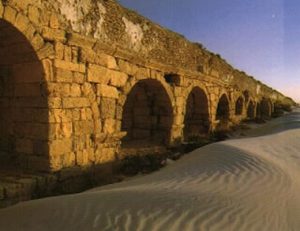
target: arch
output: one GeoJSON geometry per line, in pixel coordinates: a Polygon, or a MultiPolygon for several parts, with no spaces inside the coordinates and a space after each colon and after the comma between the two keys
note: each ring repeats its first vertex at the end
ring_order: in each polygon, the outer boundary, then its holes
{"type": "Polygon", "coordinates": [[[244,106],[244,100],[242,96],[240,96],[237,100],[235,106],[235,115],[242,115],[244,106]]]}
{"type": "Polygon", "coordinates": [[[267,119],[271,117],[272,111],[272,104],[270,100],[271,99],[263,98],[260,103],[260,108],[261,118],[263,119],[267,119]]]}
{"type": "Polygon", "coordinates": [[[160,82],[160,81],[153,79],[145,79],[137,82],[132,88],[128,94],[127,98],[123,107],[121,130],[126,132],[126,136],[122,139],[122,147],[141,146],[148,146],[153,144],[158,145],[168,145],[170,141],[170,135],[173,122],[173,112],[171,100],[166,90],[160,82]]]}
{"type": "Polygon", "coordinates": [[[26,36],[13,25],[4,19],[0,19],[0,110],[0,158],[1,168],[12,168],[36,170],[50,170],[49,155],[47,141],[48,143],[48,103],[41,85],[45,83],[45,75],[43,66],[34,48],[26,36]]]}
{"type": "Polygon", "coordinates": [[[248,90],[244,90],[246,91],[243,91],[244,98],[245,100],[246,105],[247,104],[250,98],[250,94],[248,90]]]}
{"type": "Polygon", "coordinates": [[[225,95],[227,94],[223,94],[220,98],[217,106],[216,118],[217,120],[226,121],[229,119],[229,101],[227,96],[225,95]]]}
{"type": "Polygon", "coordinates": [[[209,131],[210,127],[209,112],[208,99],[206,93],[199,87],[194,87],[190,92],[187,99],[186,104],[185,114],[184,121],[184,139],[187,141],[191,140],[197,137],[202,137],[207,135],[209,131]]]}
{"type": "Polygon", "coordinates": [[[250,119],[254,119],[255,117],[255,106],[253,101],[251,99],[248,104],[247,113],[247,117],[250,119]]]}

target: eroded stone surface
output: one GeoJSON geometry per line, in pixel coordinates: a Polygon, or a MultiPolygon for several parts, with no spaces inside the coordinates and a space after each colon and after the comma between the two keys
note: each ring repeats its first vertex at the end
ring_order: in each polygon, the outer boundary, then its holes
{"type": "MultiPolygon", "coordinates": [[[[165,148],[187,140],[202,137],[217,129],[224,129],[248,117],[269,118],[277,104],[288,106],[295,104],[292,100],[256,80],[245,73],[235,69],[218,55],[211,53],[198,44],[189,42],[182,36],[162,28],[139,15],[122,7],[112,0],[54,0],[44,1],[28,0],[20,1],[14,0],[8,1],[0,0],[0,162],[5,166],[33,172],[53,172],[64,175],[64,179],[87,168],[98,166],[107,166],[129,155],[135,155],[155,147],[165,148]],[[67,169],[75,169],[75,173],[67,169]]],[[[4,197],[0,185],[0,200],[4,197]]]]}

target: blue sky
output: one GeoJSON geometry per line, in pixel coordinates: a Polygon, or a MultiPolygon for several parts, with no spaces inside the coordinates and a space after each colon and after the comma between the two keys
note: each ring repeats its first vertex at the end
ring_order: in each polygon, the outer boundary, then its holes
{"type": "Polygon", "coordinates": [[[118,0],[122,5],[138,12],[144,16],[161,25],[179,33],[184,35],[189,40],[202,43],[205,47],[214,52],[219,54],[235,67],[244,71],[265,83],[300,102],[300,0],[184,0],[118,0]]]}

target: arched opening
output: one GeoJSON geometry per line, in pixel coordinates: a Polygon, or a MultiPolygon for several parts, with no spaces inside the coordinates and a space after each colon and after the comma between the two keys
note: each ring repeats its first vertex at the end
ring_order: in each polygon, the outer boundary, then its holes
{"type": "Polygon", "coordinates": [[[186,106],[186,110],[184,122],[184,138],[187,142],[196,138],[203,137],[207,136],[210,126],[209,119],[208,104],[208,100],[206,95],[204,91],[198,87],[194,87],[190,93],[187,99],[186,106]]]}
{"type": "Polygon", "coordinates": [[[247,117],[250,119],[254,119],[255,115],[255,106],[252,100],[251,100],[248,105],[247,112],[247,117]]]}
{"type": "Polygon", "coordinates": [[[247,90],[246,89],[243,93],[245,101],[246,104],[249,100],[250,96],[250,94],[248,90],[247,90]]]}
{"type": "Polygon", "coordinates": [[[235,106],[235,115],[242,115],[243,111],[244,103],[243,97],[240,96],[237,100],[235,106]]]}
{"type": "Polygon", "coordinates": [[[172,104],[166,91],[159,81],[151,79],[142,80],[135,84],[128,95],[123,108],[122,123],[122,131],[128,132],[122,141],[122,147],[126,148],[135,147],[147,147],[153,145],[168,145],[170,140],[170,133],[173,121],[172,104]]]}
{"type": "Polygon", "coordinates": [[[0,161],[1,169],[19,169],[41,170],[45,171],[49,169],[49,162],[47,141],[48,137],[48,108],[47,98],[43,96],[42,84],[44,83],[44,76],[43,67],[37,56],[35,51],[26,37],[11,24],[0,18],[0,114],[0,161]]]}
{"type": "Polygon", "coordinates": [[[263,119],[267,119],[271,117],[272,110],[272,106],[270,100],[265,98],[264,97],[261,101],[260,106],[260,111],[262,120],[263,119]]]}
{"type": "Polygon", "coordinates": [[[228,128],[229,114],[229,101],[226,95],[227,94],[223,94],[219,100],[217,108],[216,117],[217,121],[218,119],[219,121],[217,128],[219,130],[225,130],[228,128]]]}
{"type": "Polygon", "coordinates": [[[216,119],[219,120],[228,120],[229,118],[229,102],[227,97],[224,93],[219,100],[218,104],[217,109],[216,119]]]}

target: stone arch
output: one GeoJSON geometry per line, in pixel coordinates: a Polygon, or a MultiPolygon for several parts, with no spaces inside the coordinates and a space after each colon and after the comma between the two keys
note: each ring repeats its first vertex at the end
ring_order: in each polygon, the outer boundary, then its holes
{"type": "Polygon", "coordinates": [[[229,120],[230,113],[230,109],[229,102],[228,98],[226,94],[222,94],[220,98],[219,99],[217,107],[216,115],[216,119],[219,120],[229,120]]]}
{"type": "Polygon", "coordinates": [[[188,141],[194,138],[199,137],[207,136],[209,132],[210,128],[209,111],[209,105],[207,96],[204,90],[203,91],[200,87],[196,86],[197,87],[193,87],[188,96],[186,102],[185,110],[184,125],[184,132],[183,130],[185,140],[188,141]]]}
{"type": "Polygon", "coordinates": [[[244,100],[242,96],[241,96],[236,100],[235,107],[235,115],[242,115],[243,113],[244,104],[244,100]]]}
{"type": "Polygon", "coordinates": [[[270,99],[264,98],[263,98],[260,103],[260,108],[261,118],[266,119],[270,118],[272,113],[272,104],[270,99]]]}
{"type": "Polygon", "coordinates": [[[248,104],[247,111],[247,117],[250,119],[254,119],[255,117],[255,105],[253,101],[251,99],[248,104]]]}
{"type": "MultiPolygon", "coordinates": [[[[9,168],[28,169],[32,171],[39,170],[45,171],[50,170],[48,139],[49,122],[48,115],[48,103],[45,94],[45,74],[43,64],[38,56],[37,51],[31,42],[31,38],[28,32],[29,27],[34,28],[30,23],[27,17],[18,12],[17,17],[26,21],[26,27],[22,27],[8,21],[0,18],[0,51],[1,55],[0,60],[0,163],[9,168]]],[[[36,31],[35,36],[39,36],[36,31]]]]}
{"type": "Polygon", "coordinates": [[[247,104],[250,98],[250,94],[248,90],[244,90],[243,93],[245,101],[245,104],[247,104]]]}
{"type": "Polygon", "coordinates": [[[137,82],[131,89],[127,96],[127,98],[123,107],[121,130],[126,132],[126,136],[122,139],[122,147],[144,146],[159,145],[168,145],[170,141],[171,130],[173,122],[173,110],[171,100],[167,91],[161,83],[160,81],[153,79],[144,79],[137,82]]]}

